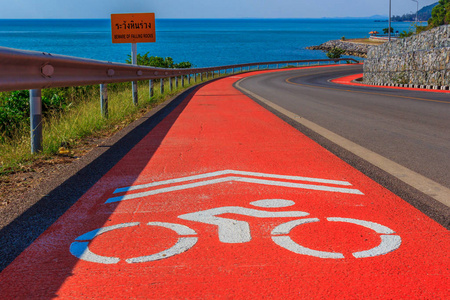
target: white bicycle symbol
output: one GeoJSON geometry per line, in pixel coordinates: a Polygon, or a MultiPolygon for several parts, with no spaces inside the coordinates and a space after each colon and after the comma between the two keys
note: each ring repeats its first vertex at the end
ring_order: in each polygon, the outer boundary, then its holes
{"type": "MultiPolygon", "coordinates": [[[[288,211],[276,212],[233,206],[227,206],[181,215],[177,218],[218,226],[218,232],[219,240],[224,243],[245,243],[251,240],[250,226],[247,222],[226,218],[217,217],[223,214],[235,214],[260,218],[303,217],[308,216],[309,213],[298,211],[288,211]]],[[[291,239],[289,235],[292,229],[300,225],[321,221],[317,218],[304,218],[287,222],[279,225],[272,230],[271,237],[275,244],[294,253],[321,258],[341,259],[346,257],[341,253],[315,250],[302,246],[291,239]]],[[[198,241],[197,233],[193,229],[181,224],[162,222],[150,222],[145,225],[164,227],[172,230],[180,236],[174,246],[155,254],[126,259],[126,263],[140,263],[160,260],[180,254],[192,248],[198,241]]],[[[387,254],[399,248],[401,244],[401,239],[392,229],[374,222],[348,218],[329,217],[325,219],[330,222],[341,222],[355,224],[372,230],[381,235],[381,243],[377,246],[368,250],[351,253],[356,258],[364,258],[387,254]]],[[[93,253],[89,248],[89,242],[99,235],[118,229],[141,225],[138,221],[105,227],[91,231],[80,236],[71,244],[70,249],[71,254],[80,259],[86,261],[105,264],[114,264],[119,262],[120,258],[103,256],[93,253]]],[[[276,199],[267,199],[249,203],[254,206],[268,208],[278,208],[291,206],[296,203],[290,200],[276,199]]]]}

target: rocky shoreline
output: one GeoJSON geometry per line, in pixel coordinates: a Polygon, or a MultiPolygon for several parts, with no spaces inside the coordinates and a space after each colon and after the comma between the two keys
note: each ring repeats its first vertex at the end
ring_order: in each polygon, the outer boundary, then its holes
{"type": "Polygon", "coordinates": [[[335,47],[345,50],[344,55],[356,56],[358,57],[367,58],[368,49],[374,45],[365,44],[339,40],[332,40],[317,46],[306,47],[306,49],[312,50],[316,50],[329,51],[335,47]]]}

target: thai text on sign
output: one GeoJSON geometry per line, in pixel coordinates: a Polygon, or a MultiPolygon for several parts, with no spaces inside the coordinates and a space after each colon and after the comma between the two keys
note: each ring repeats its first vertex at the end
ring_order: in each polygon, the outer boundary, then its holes
{"type": "Polygon", "coordinates": [[[137,13],[133,14],[111,14],[112,43],[137,43],[154,42],[156,41],[155,30],[155,13],[137,13]]]}

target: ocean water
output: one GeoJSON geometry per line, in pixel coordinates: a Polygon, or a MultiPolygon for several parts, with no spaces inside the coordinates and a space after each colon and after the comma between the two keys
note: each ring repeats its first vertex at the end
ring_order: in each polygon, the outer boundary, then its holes
{"type": "MultiPolygon", "coordinates": [[[[368,32],[375,30],[380,32],[388,26],[387,22],[376,22],[372,20],[340,19],[250,19],[188,20],[156,19],[156,43],[138,43],[138,53],[167,57],[172,57],[175,62],[188,61],[199,67],[216,66],[243,63],[270,61],[327,58],[322,51],[305,50],[307,46],[317,45],[332,39],[369,37],[368,32]]],[[[111,37],[110,20],[90,20],[0,20],[0,46],[19,49],[30,50],[115,62],[124,62],[131,50],[130,44],[112,44],[111,37]]],[[[405,22],[393,22],[392,27],[397,31],[409,30],[412,24],[405,22]]]]}

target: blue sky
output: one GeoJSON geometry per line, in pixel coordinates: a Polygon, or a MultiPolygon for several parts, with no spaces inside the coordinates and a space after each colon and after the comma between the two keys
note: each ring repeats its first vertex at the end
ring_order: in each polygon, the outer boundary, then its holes
{"type": "MultiPolygon", "coordinates": [[[[389,0],[280,0],[0,0],[0,19],[24,18],[109,18],[111,13],[148,12],[155,12],[157,18],[310,18],[333,17],[365,17],[375,15],[388,15],[389,0]]],[[[399,15],[416,11],[416,3],[411,0],[392,0],[392,15],[399,15]]],[[[419,0],[419,8],[436,2],[439,0],[419,0]]]]}

